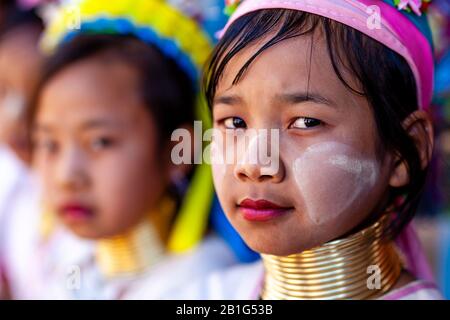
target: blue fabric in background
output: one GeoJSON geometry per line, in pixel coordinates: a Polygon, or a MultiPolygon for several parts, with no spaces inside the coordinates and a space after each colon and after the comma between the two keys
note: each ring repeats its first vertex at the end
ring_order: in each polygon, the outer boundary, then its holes
{"type": "Polygon", "coordinates": [[[446,94],[450,94],[450,49],[445,53],[438,63],[436,68],[435,83],[435,94],[438,96],[442,96],[446,94]]]}
{"type": "Polygon", "coordinates": [[[228,17],[224,14],[225,2],[224,0],[203,0],[202,4],[203,8],[204,21],[202,23],[203,28],[209,35],[211,39],[215,44],[218,40],[216,36],[217,32],[221,30],[225,25],[228,19],[228,17]]]}
{"type": "Polygon", "coordinates": [[[237,232],[229,222],[225,215],[219,202],[215,194],[214,198],[210,218],[210,222],[213,228],[226,242],[230,246],[240,262],[247,263],[253,262],[260,259],[260,255],[249,248],[245,243],[237,232]]]}

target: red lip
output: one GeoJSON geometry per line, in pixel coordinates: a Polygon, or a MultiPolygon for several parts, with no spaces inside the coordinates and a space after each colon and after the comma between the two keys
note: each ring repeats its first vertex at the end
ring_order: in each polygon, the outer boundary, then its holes
{"type": "Polygon", "coordinates": [[[90,218],[94,215],[94,213],[93,209],[85,205],[78,203],[68,203],[63,205],[59,208],[59,212],[63,219],[70,223],[82,222],[85,221],[90,218]]]}
{"type": "Polygon", "coordinates": [[[288,212],[293,207],[283,207],[267,200],[257,200],[245,199],[240,203],[239,207],[242,212],[245,219],[251,221],[268,221],[280,216],[288,212]]]}

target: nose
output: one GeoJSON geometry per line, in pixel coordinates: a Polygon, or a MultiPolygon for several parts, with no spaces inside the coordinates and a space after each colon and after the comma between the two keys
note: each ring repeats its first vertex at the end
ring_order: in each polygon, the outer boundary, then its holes
{"type": "Polygon", "coordinates": [[[268,181],[275,183],[281,182],[285,176],[285,168],[280,156],[279,155],[279,144],[278,140],[274,143],[271,138],[269,143],[262,133],[251,137],[248,145],[245,145],[245,150],[239,150],[238,155],[242,151],[242,155],[238,160],[234,168],[234,175],[238,180],[245,181],[261,182],[268,181]],[[269,156],[267,150],[271,150],[269,156]]]}
{"type": "Polygon", "coordinates": [[[88,181],[88,178],[85,169],[83,156],[81,151],[77,150],[76,146],[67,146],[61,153],[57,163],[55,166],[55,175],[57,186],[66,190],[79,190],[85,187],[88,181]]]}

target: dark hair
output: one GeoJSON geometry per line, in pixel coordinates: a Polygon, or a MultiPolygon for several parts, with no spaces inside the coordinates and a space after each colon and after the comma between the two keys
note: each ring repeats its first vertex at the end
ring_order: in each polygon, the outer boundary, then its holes
{"type": "MultiPolygon", "coordinates": [[[[233,57],[251,44],[271,35],[265,43],[243,66],[236,76],[233,83],[237,83],[255,59],[267,49],[285,40],[313,33],[318,27],[322,28],[334,71],[347,88],[356,94],[365,97],[373,110],[379,138],[377,149],[382,154],[387,151],[394,152],[406,163],[409,171],[410,182],[403,188],[391,188],[389,197],[384,204],[384,211],[388,206],[395,205],[396,216],[386,232],[390,238],[394,238],[413,217],[417,210],[427,175],[427,169],[422,169],[420,155],[413,140],[402,126],[402,121],[417,109],[418,103],[416,92],[416,86],[413,74],[405,59],[387,47],[352,28],[327,18],[312,14],[288,9],[266,9],[250,13],[236,20],[227,30],[215,48],[204,76],[204,89],[208,104],[212,107],[216,89],[225,68],[233,57]],[[357,81],[359,89],[350,85],[345,76],[349,72],[357,81]],[[400,195],[405,197],[400,205],[397,200],[400,195]]],[[[367,226],[377,220],[382,212],[370,216],[352,232],[367,226]]]]}
{"type": "Polygon", "coordinates": [[[34,9],[25,10],[20,8],[14,1],[2,1],[0,4],[0,40],[4,35],[13,30],[20,27],[27,26],[31,26],[36,28],[37,30],[42,31],[44,27],[43,21],[42,20],[34,9]]]}
{"type": "Polygon", "coordinates": [[[196,97],[196,90],[194,85],[187,74],[179,68],[175,61],[162,54],[157,48],[147,44],[132,36],[93,34],[82,34],[64,44],[45,62],[42,74],[34,96],[29,116],[29,122],[32,126],[40,93],[48,81],[65,68],[79,61],[103,54],[112,54],[120,60],[134,68],[139,75],[140,91],[143,100],[149,112],[155,119],[159,134],[158,138],[161,146],[170,139],[171,133],[177,128],[185,124],[191,124],[194,120],[194,109],[196,97]]]}

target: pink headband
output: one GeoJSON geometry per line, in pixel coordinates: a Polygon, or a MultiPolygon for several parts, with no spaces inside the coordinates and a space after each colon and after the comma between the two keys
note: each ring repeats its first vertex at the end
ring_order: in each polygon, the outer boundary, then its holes
{"type": "Polygon", "coordinates": [[[434,65],[432,48],[426,36],[400,11],[396,8],[380,0],[244,0],[230,18],[222,33],[226,32],[230,25],[239,18],[251,12],[263,9],[291,9],[310,13],[326,17],[351,27],[378,41],[404,57],[412,70],[416,81],[419,107],[427,110],[431,103],[434,84],[434,65]],[[369,20],[374,13],[372,6],[378,6],[381,20],[378,28],[368,26],[369,20]]]}

